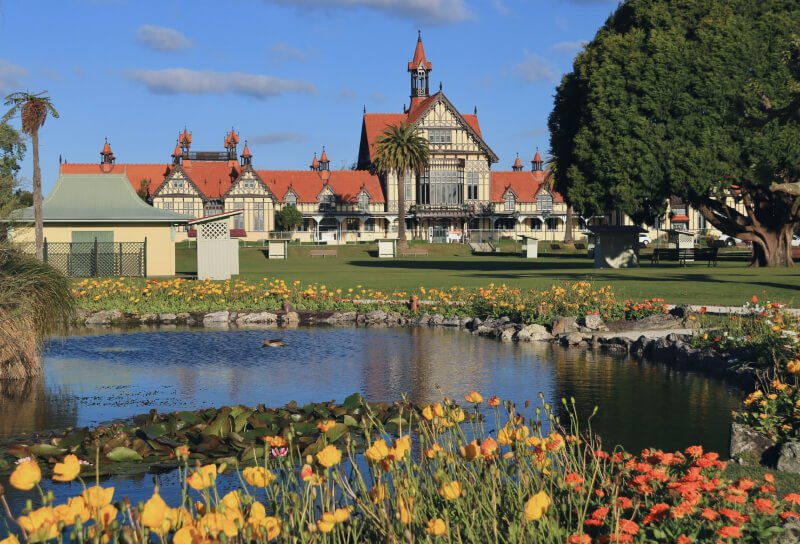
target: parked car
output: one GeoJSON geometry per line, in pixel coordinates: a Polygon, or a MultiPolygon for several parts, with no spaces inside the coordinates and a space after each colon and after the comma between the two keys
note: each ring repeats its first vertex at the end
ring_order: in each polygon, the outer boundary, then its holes
{"type": "Polygon", "coordinates": [[[739,239],[725,234],[721,234],[718,240],[722,242],[729,247],[733,247],[743,242],[743,241],[739,239]]]}
{"type": "Polygon", "coordinates": [[[638,239],[640,246],[647,247],[652,241],[648,234],[644,232],[640,233],[639,232],[639,237],[638,239]]]}

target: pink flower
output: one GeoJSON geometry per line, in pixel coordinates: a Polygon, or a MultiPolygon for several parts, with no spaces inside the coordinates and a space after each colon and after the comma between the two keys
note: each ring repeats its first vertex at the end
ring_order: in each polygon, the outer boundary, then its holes
{"type": "Polygon", "coordinates": [[[282,447],[280,448],[271,448],[271,455],[276,458],[282,458],[287,456],[288,454],[288,448],[286,447],[282,447]]]}

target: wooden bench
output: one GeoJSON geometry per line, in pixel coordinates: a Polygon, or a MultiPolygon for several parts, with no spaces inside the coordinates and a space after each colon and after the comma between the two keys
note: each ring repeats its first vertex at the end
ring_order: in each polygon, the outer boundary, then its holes
{"type": "Polygon", "coordinates": [[[401,251],[401,256],[414,256],[412,257],[421,256],[428,256],[428,250],[423,248],[409,248],[401,251]]]}
{"type": "Polygon", "coordinates": [[[320,257],[324,258],[329,256],[332,257],[337,257],[337,250],[331,249],[322,249],[320,250],[310,250],[309,254],[311,258],[312,257],[320,257]]]}
{"type": "Polygon", "coordinates": [[[695,260],[701,261],[704,260],[707,262],[707,266],[717,266],[718,262],[717,262],[719,247],[710,247],[708,248],[700,248],[695,250],[695,260]]]}
{"type": "Polygon", "coordinates": [[[587,247],[586,243],[580,242],[576,242],[574,245],[574,246],[576,250],[585,250],[588,248],[587,247]]]}
{"type": "Polygon", "coordinates": [[[658,248],[654,248],[651,260],[651,264],[658,264],[661,260],[670,261],[676,261],[680,264],[686,265],[687,260],[693,261],[696,260],[705,260],[708,266],[717,265],[718,248],[658,248]]]}

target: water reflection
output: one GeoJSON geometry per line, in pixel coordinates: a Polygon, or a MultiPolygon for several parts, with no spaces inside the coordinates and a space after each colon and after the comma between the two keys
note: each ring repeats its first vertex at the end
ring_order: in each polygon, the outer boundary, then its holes
{"type": "Polygon", "coordinates": [[[38,430],[71,426],[77,421],[78,405],[75,398],[57,389],[46,390],[44,385],[45,380],[41,377],[24,380],[0,380],[0,437],[5,436],[26,434],[38,430]]]}

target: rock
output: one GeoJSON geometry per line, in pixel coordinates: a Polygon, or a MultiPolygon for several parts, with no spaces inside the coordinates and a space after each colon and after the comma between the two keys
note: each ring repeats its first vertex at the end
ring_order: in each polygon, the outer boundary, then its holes
{"type": "Polygon", "coordinates": [[[206,325],[211,324],[228,323],[230,319],[230,312],[226,311],[220,311],[207,314],[203,317],[203,324],[206,325]]]}
{"type": "Polygon", "coordinates": [[[550,342],[554,340],[554,337],[550,333],[546,332],[539,333],[535,333],[531,335],[528,341],[531,342],[550,342]]]}
{"type": "Polygon", "coordinates": [[[507,328],[502,331],[500,336],[500,340],[504,342],[513,342],[515,338],[517,332],[515,328],[507,328]]]}
{"type": "Polygon", "coordinates": [[[539,335],[543,333],[550,336],[547,330],[544,326],[537,324],[531,324],[523,327],[519,332],[517,336],[518,341],[527,342],[532,342],[531,338],[535,335],[539,335]]]}
{"type": "Polygon", "coordinates": [[[365,318],[367,323],[382,323],[386,322],[387,316],[386,312],[378,310],[374,311],[371,311],[367,313],[365,318]]]}
{"type": "Polygon", "coordinates": [[[585,335],[579,332],[573,332],[561,337],[563,343],[570,345],[578,345],[586,339],[585,335]]]}
{"type": "Polygon", "coordinates": [[[556,316],[553,323],[551,333],[555,336],[565,335],[571,333],[578,332],[578,325],[574,317],[570,317],[556,316]]]}
{"type": "Polygon", "coordinates": [[[445,319],[443,315],[439,314],[434,314],[430,319],[428,323],[431,326],[441,326],[443,323],[445,319]]]}
{"type": "Polygon", "coordinates": [[[685,305],[679,305],[669,310],[669,315],[679,319],[685,319],[689,314],[691,310],[689,306],[685,305]]]}
{"type": "Polygon", "coordinates": [[[442,326],[449,327],[459,327],[461,324],[461,320],[457,318],[453,317],[455,318],[449,318],[445,319],[442,323],[442,326]]]}
{"type": "Polygon", "coordinates": [[[88,317],[85,322],[87,324],[108,324],[120,321],[124,319],[124,315],[122,311],[117,309],[112,310],[102,310],[95,313],[88,317]]]}
{"type": "Polygon", "coordinates": [[[142,323],[157,323],[159,320],[158,314],[152,313],[144,313],[146,314],[141,314],[139,317],[139,321],[142,323]]]}
{"type": "Polygon", "coordinates": [[[339,315],[339,319],[337,319],[341,322],[352,322],[356,321],[358,316],[357,312],[352,311],[350,312],[344,312],[340,314],[337,315],[339,315]]]}
{"type": "Polygon", "coordinates": [[[173,323],[177,321],[178,320],[178,316],[176,314],[172,313],[163,313],[158,315],[160,322],[165,323],[173,323]]]}
{"type": "Polygon", "coordinates": [[[286,312],[279,317],[279,322],[284,323],[299,323],[300,320],[298,312],[290,311],[286,312]]]}
{"type": "Polygon", "coordinates": [[[278,315],[268,312],[258,312],[260,313],[243,314],[236,318],[236,324],[238,325],[270,324],[278,322],[278,315]]]}
{"type": "Polygon", "coordinates": [[[392,324],[399,324],[404,321],[404,317],[398,312],[388,312],[386,315],[386,322],[392,324]]]}
{"type": "Polygon", "coordinates": [[[483,321],[479,318],[476,317],[471,319],[470,320],[467,328],[472,331],[476,330],[479,327],[483,324],[483,321]]]}
{"type": "Polygon", "coordinates": [[[468,329],[470,329],[472,326],[473,321],[474,323],[474,319],[469,317],[464,317],[459,320],[459,326],[468,329]]]}
{"type": "Polygon", "coordinates": [[[731,426],[730,457],[739,460],[745,464],[758,465],[766,461],[770,451],[775,448],[774,443],[768,438],[746,425],[734,422],[731,426]]]}
{"type": "Polygon", "coordinates": [[[603,331],[608,330],[604,322],[600,316],[591,314],[593,315],[586,315],[583,319],[583,325],[588,329],[594,331],[603,331]]]}
{"type": "Polygon", "coordinates": [[[796,441],[792,441],[783,444],[780,449],[777,464],[777,470],[796,474],[800,474],[800,442],[796,441]]]}
{"type": "Polygon", "coordinates": [[[800,544],[800,521],[791,521],[784,524],[782,534],[777,537],[776,544],[800,544]]]}

